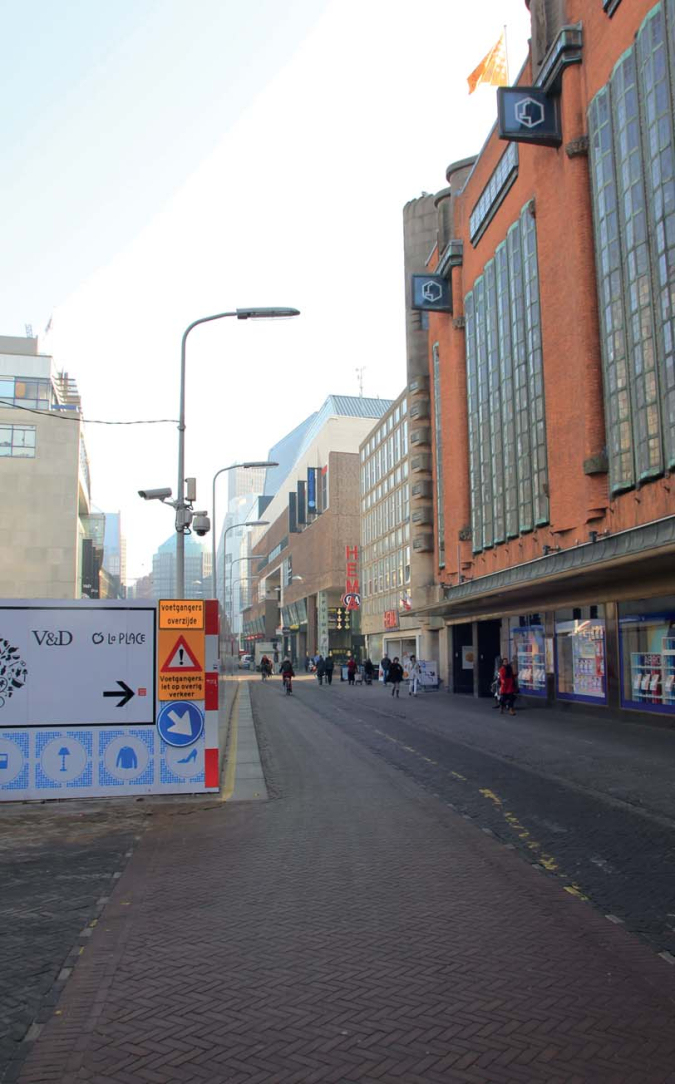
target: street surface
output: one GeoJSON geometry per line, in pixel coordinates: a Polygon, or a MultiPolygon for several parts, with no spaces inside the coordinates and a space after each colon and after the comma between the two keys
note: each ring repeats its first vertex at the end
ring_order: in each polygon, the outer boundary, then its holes
{"type": "Polygon", "coordinates": [[[157,809],[20,1073],[21,1084],[207,1081],[211,1084],[283,1084],[287,1082],[489,1084],[508,1082],[647,1084],[675,1081],[675,967],[657,953],[665,951],[667,871],[674,845],[667,772],[672,780],[672,733],[620,733],[535,712],[504,720],[486,704],[463,703],[440,694],[392,704],[383,688],[323,687],[301,678],[292,697],[283,696],[279,681],[250,683],[269,799],[184,807],[181,817],[157,809]],[[576,746],[593,741],[584,759],[576,746]],[[651,883],[638,892],[640,876],[651,883]]]}
{"type": "Polygon", "coordinates": [[[6,804],[0,807],[0,1080],[11,1079],[27,1049],[24,1040],[32,1027],[48,1018],[84,944],[92,934],[95,922],[128,860],[128,856],[144,827],[146,806],[135,802],[109,801],[6,804]]]}

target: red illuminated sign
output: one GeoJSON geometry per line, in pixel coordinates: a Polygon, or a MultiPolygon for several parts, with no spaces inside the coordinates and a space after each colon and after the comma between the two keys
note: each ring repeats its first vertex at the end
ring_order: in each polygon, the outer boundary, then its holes
{"type": "Polygon", "coordinates": [[[384,611],[384,629],[397,629],[399,626],[399,616],[396,610],[384,611]]]}
{"type": "Polygon", "coordinates": [[[345,555],[346,557],[346,582],[345,591],[343,597],[344,603],[349,610],[359,610],[361,601],[360,594],[360,588],[358,576],[358,546],[347,546],[345,555]]]}

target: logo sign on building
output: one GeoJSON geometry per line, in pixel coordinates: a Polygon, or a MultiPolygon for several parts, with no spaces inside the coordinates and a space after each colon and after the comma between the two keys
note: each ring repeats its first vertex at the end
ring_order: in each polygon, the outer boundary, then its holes
{"type": "Polygon", "coordinates": [[[158,686],[158,697],[160,701],[175,700],[204,700],[205,681],[204,660],[205,639],[203,631],[190,631],[180,632],[160,629],[158,653],[159,663],[158,686]]]}
{"type": "Polygon", "coordinates": [[[345,551],[346,561],[346,572],[345,591],[342,597],[343,604],[348,611],[359,610],[361,602],[360,589],[358,574],[358,546],[347,546],[345,551]]]}
{"type": "Polygon", "coordinates": [[[539,145],[558,147],[562,142],[562,134],[559,105],[559,98],[550,95],[536,87],[499,87],[498,95],[499,138],[513,142],[526,142],[539,145]]]}
{"type": "Polygon", "coordinates": [[[399,613],[395,610],[384,611],[384,629],[395,629],[399,628],[399,613]]]}
{"type": "Polygon", "coordinates": [[[62,725],[85,725],[89,726],[153,724],[155,712],[154,681],[155,632],[154,608],[67,605],[46,607],[24,603],[19,606],[5,605],[0,608],[0,727],[28,727],[62,725]]]}
{"type": "Polygon", "coordinates": [[[181,600],[171,599],[169,600],[159,600],[158,605],[158,626],[160,630],[171,629],[191,629],[204,630],[204,602],[197,600],[181,600]]]}
{"type": "Polygon", "coordinates": [[[443,276],[433,275],[412,274],[411,278],[412,286],[412,297],[411,306],[413,310],[443,312],[452,312],[452,306],[450,284],[443,276]]]}

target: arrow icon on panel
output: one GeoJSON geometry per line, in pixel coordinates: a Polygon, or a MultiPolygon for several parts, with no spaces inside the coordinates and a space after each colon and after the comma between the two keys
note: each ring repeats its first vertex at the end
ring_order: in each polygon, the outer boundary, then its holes
{"type": "Polygon", "coordinates": [[[133,690],[123,681],[118,679],[116,683],[120,686],[119,690],[106,691],[102,692],[104,697],[122,697],[119,701],[116,707],[120,708],[125,706],[135,694],[133,690]]]}
{"type": "Polygon", "coordinates": [[[173,733],[179,735],[191,736],[193,728],[189,710],[187,710],[181,715],[172,709],[167,715],[172,721],[172,725],[167,729],[173,733]]]}

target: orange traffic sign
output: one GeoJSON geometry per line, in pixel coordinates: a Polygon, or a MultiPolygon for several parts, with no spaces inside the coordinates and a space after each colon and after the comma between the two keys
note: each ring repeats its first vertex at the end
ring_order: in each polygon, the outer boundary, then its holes
{"type": "Polygon", "coordinates": [[[205,695],[205,678],[204,674],[205,640],[204,633],[200,631],[185,631],[177,634],[174,630],[160,630],[158,654],[159,663],[158,686],[158,696],[160,700],[203,700],[205,695]]]}
{"type": "Polygon", "coordinates": [[[204,630],[204,600],[181,600],[172,599],[158,601],[158,626],[160,630],[177,629],[204,630]]]}

